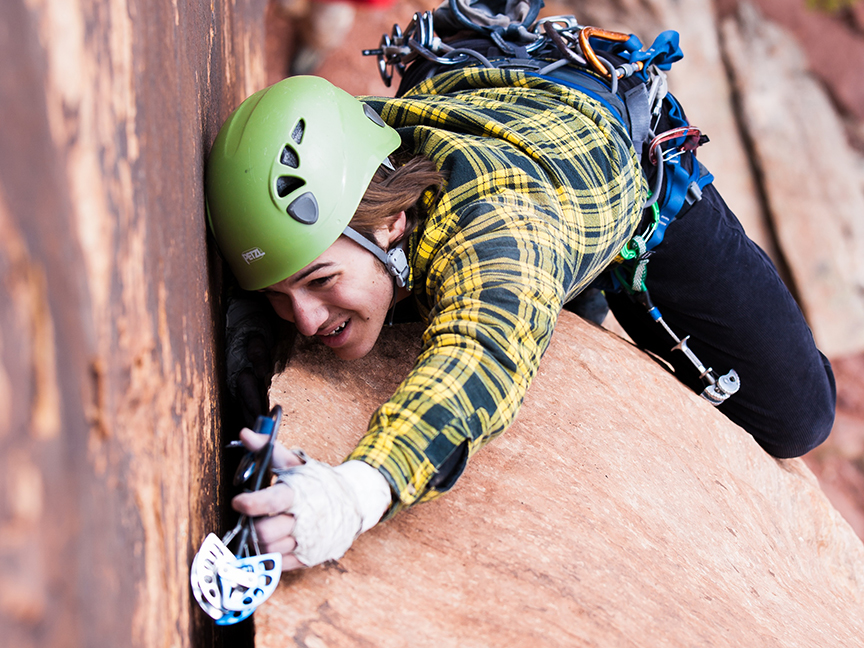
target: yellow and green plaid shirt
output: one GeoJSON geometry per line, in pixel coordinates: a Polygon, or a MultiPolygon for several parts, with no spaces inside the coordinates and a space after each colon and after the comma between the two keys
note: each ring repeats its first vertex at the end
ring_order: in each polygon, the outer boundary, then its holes
{"type": "Polygon", "coordinates": [[[564,302],[587,286],[609,264],[630,237],[639,220],[646,193],[638,160],[622,125],[597,101],[561,85],[516,71],[470,68],[435,76],[399,99],[364,98],[402,137],[403,143],[434,161],[447,178],[443,192],[425,205],[427,216],[411,239],[409,253],[412,268],[411,287],[426,321],[422,353],[396,393],[373,414],[367,432],[348,459],[360,459],[383,471],[398,498],[390,512],[439,495],[428,483],[451,454],[466,443],[469,456],[512,423],[547,346],[564,302]]]}

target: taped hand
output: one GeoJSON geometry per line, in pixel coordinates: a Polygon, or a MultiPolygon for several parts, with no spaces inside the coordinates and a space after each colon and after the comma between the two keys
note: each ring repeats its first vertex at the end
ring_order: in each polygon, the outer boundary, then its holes
{"type": "MultiPolygon", "coordinates": [[[[231,502],[235,510],[256,519],[254,525],[263,551],[281,553],[283,557],[283,571],[312,566],[342,557],[357,537],[377,523],[392,503],[389,484],[380,472],[362,461],[350,461],[334,467],[308,458],[304,455],[287,450],[281,443],[275,443],[271,468],[279,476],[276,484],[260,491],[238,495],[231,502]]],[[[248,450],[257,450],[267,443],[268,436],[256,434],[247,428],[241,431],[241,439],[248,450]]]]}

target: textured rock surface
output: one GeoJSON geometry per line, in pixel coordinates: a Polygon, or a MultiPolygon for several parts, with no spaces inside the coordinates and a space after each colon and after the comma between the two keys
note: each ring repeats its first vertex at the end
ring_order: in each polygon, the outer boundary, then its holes
{"type": "MultiPolygon", "coordinates": [[[[524,646],[800,646],[857,645],[864,630],[864,547],[819,489],[815,479],[800,460],[776,461],[762,452],[751,438],[674,380],[652,360],[613,335],[565,312],[515,425],[477,454],[452,492],[434,502],[420,505],[365,534],[341,561],[285,577],[276,594],[256,614],[256,645],[262,648],[292,646],[524,646]]],[[[366,419],[410,367],[420,328],[389,330],[369,358],[342,364],[313,342],[300,347],[289,369],[276,381],[271,397],[286,408],[281,439],[330,462],[339,461],[359,437],[366,419]]]]}
{"type": "Polygon", "coordinates": [[[673,67],[669,74],[670,88],[685,108],[691,122],[701,128],[712,140],[698,152],[699,158],[715,175],[715,184],[744,227],[748,235],[776,261],[778,257],[773,237],[762,206],[746,148],[737,121],[731,88],[727,75],[711,0],[693,0],[686,2],[658,1],[658,30],[675,29],[679,31],[684,58],[673,67]]]}
{"type": "MultiPolygon", "coordinates": [[[[860,61],[864,60],[864,5],[858,0],[852,3],[844,2],[839,3],[778,0],[751,0],[766,18],[793,33],[808,59],[812,71],[826,86],[842,112],[864,121],[864,86],[861,82],[862,76],[860,61]],[[818,10],[817,5],[832,6],[847,4],[853,5],[843,11],[818,10]]],[[[740,0],[716,0],[721,15],[733,10],[740,0]]]]}
{"type": "MultiPolygon", "coordinates": [[[[204,532],[218,528],[218,414],[212,325],[219,312],[211,293],[204,242],[201,184],[202,160],[221,120],[244,96],[264,85],[263,1],[152,3],[135,0],[10,0],[4,3],[0,66],[0,100],[6,120],[0,131],[0,413],[0,630],[4,645],[54,647],[232,645],[190,601],[186,568],[204,532]]],[[[859,553],[851,548],[845,566],[832,558],[843,533],[826,530],[829,512],[798,537],[763,530],[795,521],[806,529],[809,520],[799,514],[825,505],[816,492],[796,490],[809,479],[796,461],[779,471],[759,453],[736,458],[777,479],[757,495],[729,480],[751,502],[780,502],[774,516],[729,528],[755,542],[755,556],[743,552],[728,530],[697,537],[699,565],[676,557],[682,537],[658,527],[691,514],[713,522],[733,515],[739,501],[718,499],[713,518],[693,503],[652,518],[656,507],[632,489],[610,509],[617,534],[589,538],[583,555],[555,538],[544,551],[570,571],[554,572],[541,562],[528,566],[527,552],[542,556],[538,538],[516,514],[529,502],[545,521],[547,496],[561,497],[582,516],[571,525],[610,516],[587,505],[606,493],[597,484],[557,485],[561,471],[580,475],[605,468],[611,480],[646,447],[646,440],[606,457],[589,434],[571,441],[583,453],[525,467],[517,456],[528,442],[518,428],[484,453],[452,497],[416,510],[361,540],[368,545],[391,533],[391,556],[405,555],[421,544],[433,560],[445,549],[481,558],[429,573],[445,612],[478,628],[479,643],[502,619],[495,602],[523,604],[509,590],[522,586],[529,606],[555,588],[562,596],[541,613],[561,619],[550,626],[566,644],[571,618],[615,631],[597,642],[639,643],[668,628],[703,622],[707,645],[731,636],[739,645],[817,643],[823,628],[837,629],[822,645],[842,645],[860,615],[854,585],[842,586],[859,553]],[[533,499],[505,499],[499,487],[493,499],[509,507],[501,519],[490,519],[479,487],[498,488],[491,472],[500,468],[518,485],[546,469],[557,476],[548,493],[525,489],[533,499]],[[463,577],[481,583],[492,573],[508,586],[479,598],[488,620],[474,621],[473,600],[451,585],[463,577]],[[465,525],[516,524],[522,530],[453,543],[446,519],[465,525]],[[712,568],[716,586],[674,577],[704,573],[703,562],[712,568]],[[509,559],[510,573],[499,576],[489,562],[497,550],[509,559]],[[669,592],[677,581],[697,603],[686,606],[669,592]],[[755,559],[780,563],[773,582],[755,559]],[[649,558],[664,560],[645,571],[622,547],[650,566],[649,558]],[[626,629],[621,619],[635,616],[639,635],[626,629]],[[800,597],[800,607],[785,608],[790,591],[800,597]],[[631,520],[643,522],[651,533],[637,534],[631,520]],[[627,609],[633,599],[649,601],[641,610],[627,609]],[[715,611],[740,613],[727,624],[715,611]],[[576,455],[579,465],[560,463],[576,455]]],[[[364,12],[344,47],[325,64],[321,73],[346,75],[355,92],[386,93],[371,62],[356,53],[429,2],[407,0],[390,12],[364,12]]],[[[381,571],[359,548],[348,576],[331,569],[336,579],[371,575],[351,593],[323,599],[296,635],[313,646],[315,633],[338,632],[347,602],[371,582],[400,602],[403,584],[377,580],[381,571]]],[[[851,521],[861,496],[859,414],[854,407],[837,422],[843,453],[825,456],[825,471],[837,475],[851,521]]],[[[685,32],[688,21],[707,26],[707,3],[624,0],[596,5],[646,18],[645,39],[669,20],[685,32]]],[[[710,135],[727,127],[705,111],[723,92],[700,86],[696,97],[685,99],[710,135]]],[[[684,45],[700,71],[716,65],[714,36],[703,31],[704,40],[684,45]]],[[[363,419],[382,386],[372,376],[346,411],[363,419]]],[[[720,165],[739,166],[738,157],[716,140],[703,151],[707,163],[725,177],[720,165]]],[[[668,491],[686,482],[714,488],[689,464],[668,478],[668,491]]],[[[861,106],[854,81],[831,90],[852,113],[861,106]]],[[[834,56],[852,46],[832,41],[818,73],[841,71],[834,56]]],[[[409,578],[406,605],[420,601],[428,591],[409,578]]],[[[312,585],[317,571],[298,579],[296,591],[321,595],[312,585]]],[[[519,639],[550,629],[527,622],[512,634],[519,639]]],[[[853,385],[858,367],[853,358],[837,376],[853,385]]],[[[654,454],[690,458],[688,445],[654,454]]],[[[739,189],[722,186],[741,214],[739,189]]],[[[306,604],[286,598],[281,611],[306,604]]],[[[582,429],[594,429],[592,414],[586,413],[582,429]]],[[[336,459],[342,450],[334,447],[321,453],[336,459]]],[[[273,635],[259,622],[262,642],[273,635]]],[[[621,18],[613,27],[638,26],[621,18]]],[[[696,87],[675,87],[680,95],[696,87]]]]}
{"type": "Polygon", "coordinates": [[[864,345],[864,199],[854,157],[841,122],[825,92],[808,73],[802,53],[791,38],[774,25],[763,20],[750,4],[741,4],[735,19],[724,20],[723,29],[727,53],[741,98],[742,118],[753,145],[754,161],[760,171],[771,220],[784,255],[787,260],[799,299],[821,349],[831,358],[861,351],[864,345]]]}
{"type": "Polygon", "coordinates": [[[836,360],[832,362],[838,387],[838,412],[834,427],[827,442],[804,457],[808,464],[818,476],[823,489],[840,512],[850,523],[858,535],[864,540],[864,354],[836,360]]]}
{"type": "Polygon", "coordinates": [[[153,3],[136,0],[3,0],[0,61],[0,335],[0,645],[21,648],[200,646],[222,645],[212,623],[192,603],[187,567],[205,533],[219,527],[219,420],[213,327],[220,317],[211,295],[203,204],[203,159],[222,117],[264,78],[260,39],[264,2],[211,3],[204,1],[153,3]]]}

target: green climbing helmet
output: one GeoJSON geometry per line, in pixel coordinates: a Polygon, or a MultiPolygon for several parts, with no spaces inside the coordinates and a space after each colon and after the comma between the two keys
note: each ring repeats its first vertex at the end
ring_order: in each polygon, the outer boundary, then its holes
{"type": "Polygon", "coordinates": [[[212,147],[206,169],[206,199],[209,224],[221,251],[244,290],[256,290],[280,282],[312,262],[345,231],[376,170],[400,144],[400,137],[372,108],[320,77],[295,75],[250,96],[227,118],[212,147]]]}

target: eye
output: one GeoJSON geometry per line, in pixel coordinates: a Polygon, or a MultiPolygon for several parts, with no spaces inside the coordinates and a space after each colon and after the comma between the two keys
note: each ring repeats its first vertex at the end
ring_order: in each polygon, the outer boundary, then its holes
{"type": "Polygon", "coordinates": [[[325,275],[327,276],[320,277],[310,280],[309,285],[315,287],[324,287],[330,284],[335,277],[335,275],[325,275]]]}

